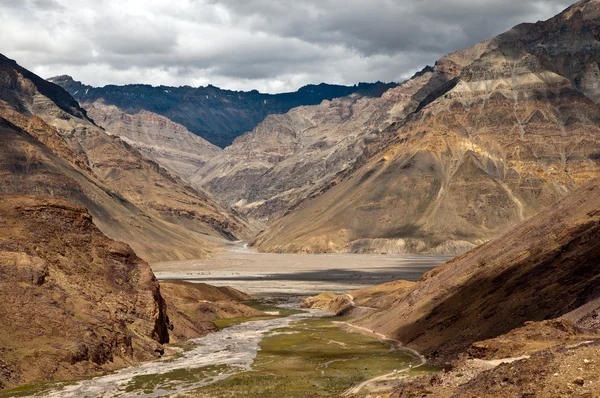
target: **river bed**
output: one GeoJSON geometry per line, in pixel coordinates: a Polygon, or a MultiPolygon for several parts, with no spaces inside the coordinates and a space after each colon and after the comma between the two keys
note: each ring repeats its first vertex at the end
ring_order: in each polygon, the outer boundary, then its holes
{"type": "Polygon", "coordinates": [[[180,355],[142,364],[138,366],[126,368],[111,374],[67,385],[56,391],[46,391],[34,396],[52,398],[78,398],[149,397],[162,397],[183,391],[192,390],[224,379],[234,374],[249,370],[259,349],[259,344],[265,335],[273,330],[287,327],[294,323],[304,319],[329,315],[326,311],[308,310],[308,311],[282,318],[246,322],[226,328],[218,332],[190,341],[193,348],[182,353],[180,355]]]}
{"type": "Polygon", "coordinates": [[[342,293],[352,290],[360,289],[396,280],[416,281],[426,272],[448,261],[452,256],[406,255],[353,254],[291,254],[259,253],[240,242],[230,243],[220,252],[215,253],[213,257],[195,260],[163,262],[150,264],[159,280],[183,280],[191,282],[200,282],[218,286],[229,286],[258,297],[283,296],[304,296],[315,295],[323,292],[342,293]]]}
{"type": "MultiPolygon", "coordinates": [[[[229,396],[237,391],[241,396],[278,397],[280,392],[286,390],[286,396],[301,397],[307,391],[336,394],[362,381],[417,362],[413,356],[372,336],[362,336],[335,326],[336,320],[328,319],[329,313],[317,310],[309,310],[286,317],[258,320],[235,324],[220,331],[188,342],[183,351],[173,356],[127,368],[102,376],[69,384],[48,385],[28,395],[21,391],[18,396],[66,398],[162,397],[167,396],[214,397],[229,396]]],[[[238,243],[208,259],[151,264],[160,280],[183,280],[208,283],[218,286],[228,285],[258,297],[291,296],[296,303],[287,306],[297,308],[297,298],[326,291],[339,293],[400,279],[418,280],[423,273],[447,261],[448,257],[432,256],[344,255],[346,254],[315,255],[258,254],[242,243],[238,243]]]]}

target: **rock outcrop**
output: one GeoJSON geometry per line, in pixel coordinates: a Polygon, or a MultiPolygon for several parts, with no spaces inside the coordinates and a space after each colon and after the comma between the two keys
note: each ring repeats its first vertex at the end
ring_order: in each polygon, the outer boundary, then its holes
{"type": "Polygon", "coordinates": [[[200,283],[178,282],[161,282],[161,292],[167,303],[169,318],[173,326],[170,335],[171,342],[184,342],[190,339],[199,337],[219,330],[212,321],[218,319],[224,319],[246,317],[264,316],[265,314],[242,303],[243,301],[252,300],[251,296],[229,287],[217,287],[200,283]]]}
{"type": "MultiPolygon", "coordinates": [[[[502,35],[467,50],[444,57],[433,67],[416,76],[412,83],[431,75],[436,87],[418,105],[406,108],[406,116],[387,127],[350,169],[330,180],[285,216],[271,224],[255,241],[259,250],[273,252],[356,252],[395,253],[410,252],[440,254],[460,253],[496,237],[600,174],[600,109],[593,80],[593,66],[598,64],[600,20],[592,17],[598,13],[599,2],[583,1],[547,22],[521,25],[502,35]]],[[[400,90],[410,82],[389,91],[400,90]]]]}
{"type": "Polygon", "coordinates": [[[159,285],[147,263],[140,259],[128,245],[108,239],[93,223],[91,217],[84,207],[59,199],[28,196],[3,196],[0,202],[0,389],[31,382],[70,379],[92,375],[140,361],[158,357],[163,351],[163,344],[169,342],[169,321],[159,285]]]}

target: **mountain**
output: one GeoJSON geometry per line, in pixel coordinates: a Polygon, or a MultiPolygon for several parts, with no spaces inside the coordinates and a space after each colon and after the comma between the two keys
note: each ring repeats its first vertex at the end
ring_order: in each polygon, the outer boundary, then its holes
{"type": "Polygon", "coordinates": [[[177,177],[168,172],[117,137],[108,134],[89,119],[86,113],[70,95],[61,88],[36,76],[5,57],[0,57],[0,135],[2,156],[0,162],[0,172],[3,176],[0,194],[23,195],[47,195],[63,198],[84,205],[91,213],[97,226],[110,237],[130,244],[136,252],[151,261],[193,258],[204,256],[211,252],[214,245],[206,236],[234,239],[252,236],[252,230],[244,219],[235,214],[225,205],[205,192],[192,188],[177,177]]]}
{"type": "Polygon", "coordinates": [[[600,6],[598,1],[582,1],[549,21],[521,25],[493,39],[466,50],[442,58],[436,65],[393,90],[398,90],[424,80],[434,85],[425,99],[407,110],[407,116],[382,129],[379,138],[366,147],[362,156],[347,170],[329,181],[324,188],[301,199],[301,203],[267,228],[254,242],[261,251],[292,252],[460,253],[496,237],[600,174],[600,109],[596,101],[598,97],[597,70],[600,54],[600,6]]]}
{"type": "Polygon", "coordinates": [[[164,343],[183,342],[218,330],[212,319],[265,315],[239,302],[252,297],[231,288],[179,282],[159,284],[147,263],[138,257],[128,245],[109,239],[94,225],[91,215],[84,207],[62,199],[40,196],[22,196],[0,195],[0,390],[28,383],[64,380],[91,376],[160,357],[165,350],[164,343]]]}
{"type": "Polygon", "coordinates": [[[0,196],[0,390],[34,381],[65,380],[96,374],[139,361],[154,359],[163,351],[162,344],[169,342],[168,329],[170,325],[166,312],[165,302],[160,293],[159,285],[147,263],[140,259],[127,245],[109,239],[98,230],[84,207],[61,199],[29,196],[0,196]]]}
{"type": "Polygon", "coordinates": [[[378,98],[354,94],[315,106],[296,107],[284,115],[270,115],[252,131],[238,138],[218,156],[213,158],[190,178],[192,184],[205,188],[235,207],[241,212],[261,221],[278,219],[302,200],[326,188],[336,176],[351,169],[361,157],[370,142],[378,140],[382,130],[414,110],[440,82],[444,78],[427,71],[420,76],[395,88],[391,88],[378,98]]]}
{"type": "Polygon", "coordinates": [[[194,88],[187,86],[181,87],[153,86],[140,84],[121,86],[110,85],[100,88],[89,86],[74,80],[69,76],[58,76],[48,80],[66,89],[85,109],[100,99],[106,105],[113,105],[128,115],[135,115],[143,111],[161,115],[183,126],[193,133],[222,148],[232,143],[235,138],[253,129],[270,114],[282,114],[297,106],[318,104],[325,100],[329,100],[359,92],[365,95],[376,96],[395,84],[375,83],[363,83],[353,86],[344,86],[323,84],[304,86],[296,92],[277,94],[262,94],[255,90],[248,92],[224,90],[211,86],[194,88]]]}
{"type": "MultiPolygon", "coordinates": [[[[467,348],[471,343],[498,336],[523,325],[526,321],[541,321],[562,316],[600,298],[600,241],[596,238],[600,230],[600,180],[596,180],[496,239],[456,258],[426,274],[403,298],[394,303],[386,310],[362,320],[360,324],[396,337],[422,353],[440,356],[451,356],[467,348]]],[[[597,304],[576,318],[581,321],[599,310],[597,304]]]]}

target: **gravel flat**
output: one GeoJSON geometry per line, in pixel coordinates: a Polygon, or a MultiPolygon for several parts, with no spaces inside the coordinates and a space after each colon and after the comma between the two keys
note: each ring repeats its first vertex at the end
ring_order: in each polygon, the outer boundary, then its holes
{"type": "Polygon", "coordinates": [[[324,292],[342,293],[351,290],[369,287],[390,281],[402,279],[416,281],[427,271],[448,261],[451,257],[445,256],[333,254],[316,255],[259,253],[240,243],[227,245],[223,251],[216,254],[211,258],[183,261],[164,262],[151,264],[152,268],[159,280],[183,280],[193,282],[206,283],[217,286],[230,286],[256,296],[277,296],[282,295],[301,296],[318,294],[324,292]]]}

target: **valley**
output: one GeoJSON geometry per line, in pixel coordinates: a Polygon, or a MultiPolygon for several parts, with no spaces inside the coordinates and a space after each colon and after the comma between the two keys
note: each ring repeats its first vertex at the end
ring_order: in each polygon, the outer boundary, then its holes
{"type": "Polygon", "coordinates": [[[0,392],[2,398],[19,397],[76,398],[85,396],[102,397],[212,397],[216,396],[279,397],[284,393],[293,396],[304,396],[308,390],[331,394],[339,394],[361,382],[390,373],[394,369],[408,370],[414,366],[413,375],[426,374],[434,369],[426,368],[416,370],[423,363],[410,351],[405,351],[394,343],[344,329],[338,318],[331,318],[329,312],[317,310],[293,310],[299,306],[297,302],[279,307],[269,307],[273,311],[288,312],[287,316],[270,316],[257,320],[245,319],[233,320],[222,329],[205,337],[189,340],[185,344],[172,346],[174,354],[163,359],[124,369],[88,380],[64,383],[27,386],[14,391],[0,392]]]}
{"type": "MultiPolygon", "coordinates": [[[[256,2],[172,2],[166,7],[148,4],[143,14],[127,0],[101,11],[86,8],[81,17],[110,22],[111,12],[128,17],[104,28],[116,37],[89,36],[90,43],[76,42],[78,62],[59,50],[45,63],[10,49],[27,63],[0,54],[0,398],[154,398],[334,398],[600,398],[600,0],[581,0],[562,11],[556,0],[520,4],[545,20],[514,25],[520,11],[484,36],[474,35],[456,47],[436,38],[436,32],[403,31],[404,3],[417,10],[429,1],[385,3],[398,14],[353,33],[344,29],[382,10],[368,4],[359,13],[352,2],[331,10],[317,1],[308,10],[295,3],[273,2],[263,8],[256,2]],[[410,52],[411,68],[390,53],[389,45],[419,40],[426,36],[428,66],[410,52]],[[359,64],[371,60],[368,76],[393,68],[397,83],[359,83],[359,64]],[[209,76],[245,88],[260,81],[267,90],[289,89],[278,93],[223,89],[204,83],[209,76]],[[216,38],[190,27],[204,24],[226,27],[216,38]],[[306,84],[316,70],[339,84],[306,84]],[[242,47],[259,45],[249,57],[235,39],[244,32],[251,34],[242,47]],[[299,45],[320,49],[322,55],[304,58],[299,45]],[[39,73],[52,70],[57,77],[45,79],[23,66],[31,62],[39,73]],[[124,41],[107,64],[106,44],[124,41]],[[168,27],[194,30],[193,34],[169,36],[168,27]],[[98,86],[63,75],[75,70],[98,86]],[[347,49],[361,62],[336,60],[347,49]],[[191,9],[215,6],[211,13],[198,17],[191,9]],[[366,38],[367,30],[379,32],[377,47],[366,38]],[[327,18],[334,14],[345,21],[343,30],[327,18]],[[213,40],[226,55],[206,51],[213,40]],[[200,86],[167,86],[184,79],[200,86]],[[280,22],[278,40],[267,39],[280,22]],[[128,84],[134,78],[154,84],[128,84]],[[395,40],[382,39],[388,29],[395,40]]],[[[44,8],[43,17],[64,30],[67,0],[29,1],[9,5],[30,12],[44,8]]],[[[470,34],[458,12],[445,13],[443,2],[433,2],[418,22],[452,18],[462,34],[470,34]]],[[[503,18],[488,6],[468,8],[469,19],[503,18]]],[[[6,19],[22,17],[0,3],[0,31],[6,19]]],[[[62,33],[43,36],[60,48],[66,44],[62,33]]]]}

